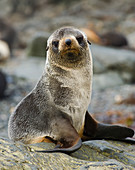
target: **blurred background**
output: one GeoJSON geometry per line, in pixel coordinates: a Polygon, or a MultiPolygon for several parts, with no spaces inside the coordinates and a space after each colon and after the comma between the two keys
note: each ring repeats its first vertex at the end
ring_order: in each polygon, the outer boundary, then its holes
{"type": "Polygon", "coordinates": [[[92,44],[90,47],[92,52],[94,64],[93,93],[89,110],[97,120],[105,123],[118,124],[123,124],[132,128],[135,129],[135,0],[74,0],[20,0],[0,0],[0,135],[7,138],[7,130],[8,118],[18,102],[31,91],[42,74],[44,67],[46,55],[45,51],[46,45],[46,41],[53,31],[62,26],[74,26],[84,31],[92,44]]]}

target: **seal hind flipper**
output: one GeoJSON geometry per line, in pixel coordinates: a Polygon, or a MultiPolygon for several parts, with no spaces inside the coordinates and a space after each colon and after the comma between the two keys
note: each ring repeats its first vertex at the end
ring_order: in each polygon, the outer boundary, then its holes
{"type": "Polygon", "coordinates": [[[112,125],[100,123],[98,122],[93,118],[92,117],[88,112],[87,110],[85,117],[84,134],[83,132],[84,138],[83,136],[84,140],[97,139],[105,139],[120,140],[124,140],[128,142],[134,142],[134,140],[130,139],[130,140],[125,138],[129,137],[133,137],[134,133],[134,130],[131,129],[123,126],[117,125],[112,125]]]}

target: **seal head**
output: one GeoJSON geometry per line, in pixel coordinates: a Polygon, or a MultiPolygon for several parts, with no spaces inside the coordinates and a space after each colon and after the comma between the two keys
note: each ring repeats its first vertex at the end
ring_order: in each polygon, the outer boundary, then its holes
{"type": "Polygon", "coordinates": [[[77,29],[76,29],[72,27],[65,27],[58,30],[56,30],[48,40],[48,42],[47,51],[50,47],[52,50],[49,50],[48,58],[51,63],[53,63],[52,62],[56,64],[56,63],[62,66],[64,66],[68,68],[73,68],[80,67],[86,63],[86,59],[84,56],[85,52],[86,54],[86,50],[88,47],[87,38],[85,34],[77,29]]]}

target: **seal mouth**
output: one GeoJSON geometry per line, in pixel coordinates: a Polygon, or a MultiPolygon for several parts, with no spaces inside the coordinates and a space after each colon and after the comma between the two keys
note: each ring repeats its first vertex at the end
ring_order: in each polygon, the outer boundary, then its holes
{"type": "Polygon", "coordinates": [[[63,57],[69,61],[71,62],[75,62],[79,60],[80,60],[80,56],[79,58],[80,54],[79,50],[75,49],[67,49],[65,50],[61,52],[60,52],[62,57],[63,57]]]}
{"type": "Polygon", "coordinates": [[[66,54],[67,53],[75,53],[75,54],[79,53],[79,50],[74,48],[71,49],[71,48],[64,50],[61,52],[66,54]]]}

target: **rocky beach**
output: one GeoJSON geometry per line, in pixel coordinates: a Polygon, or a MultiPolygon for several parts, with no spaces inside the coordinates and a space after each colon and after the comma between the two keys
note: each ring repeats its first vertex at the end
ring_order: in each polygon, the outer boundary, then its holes
{"type": "MultiPolygon", "coordinates": [[[[90,38],[92,45],[90,46],[92,53],[94,65],[93,86],[93,90],[91,102],[88,109],[97,120],[104,123],[125,125],[135,130],[135,11],[135,5],[134,0],[122,0],[118,1],[106,0],[89,0],[69,1],[63,0],[58,2],[45,0],[35,1],[27,1],[25,0],[20,2],[19,1],[15,11],[15,0],[0,0],[0,18],[5,21],[9,27],[14,28],[16,35],[13,46],[9,46],[8,51],[4,57],[0,54],[0,69],[6,74],[6,78],[8,85],[5,91],[5,97],[0,100],[0,169],[85,169],[134,169],[135,165],[135,145],[122,142],[101,140],[86,142],[83,145],[81,149],[70,155],[56,153],[50,154],[35,153],[36,148],[44,149],[53,147],[53,145],[44,143],[31,145],[13,144],[8,138],[7,130],[9,117],[16,106],[34,87],[42,74],[45,63],[45,51],[47,39],[55,29],[67,25],[74,26],[80,29],[92,30],[100,39],[102,35],[108,32],[116,32],[122,34],[126,39],[128,43],[120,47],[104,44],[98,41],[91,39],[90,33],[86,31],[87,36],[90,38]]],[[[1,21],[0,22],[0,38],[7,33],[5,28],[2,32],[1,21]]]]}

